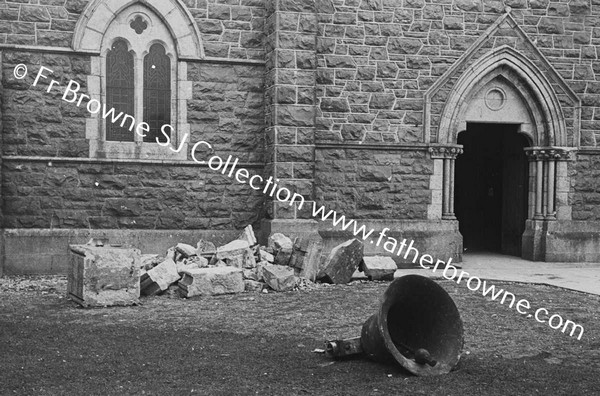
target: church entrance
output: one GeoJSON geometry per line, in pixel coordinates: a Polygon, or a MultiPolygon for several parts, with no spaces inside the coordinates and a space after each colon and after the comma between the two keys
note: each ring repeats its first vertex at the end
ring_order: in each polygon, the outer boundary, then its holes
{"type": "Polygon", "coordinates": [[[524,231],[528,212],[528,163],[524,150],[529,144],[527,139],[522,135],[517,133],[518,125],[514,124],[479,123],[467,123],[467,130],[459,133],[457,143],[463,145],[465,152],[456,159],[455,188],[455,213],[459,221],[459,229],[463,237],[463,245],[466,251],[491,251],[521,257],[521,238],[524,231]]]}

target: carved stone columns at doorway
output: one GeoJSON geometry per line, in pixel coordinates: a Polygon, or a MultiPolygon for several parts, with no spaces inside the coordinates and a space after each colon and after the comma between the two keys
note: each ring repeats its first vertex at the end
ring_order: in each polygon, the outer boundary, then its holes
{"type": "Polygon", "coordinates": [[[571,219],[571,211],[568,202],[568,196],[569,188],[567,162],[573,159],[573,150],[568,148],[552,147],[532,147],[525,150],[530,162],[530,199],[529,218],[535,220],[567,220],[571,219]]]}
{"type": "Polygon", "coordinates": [[[462,146],[456,145],[450,146],[435,146],[428,148],[434,163],[434,173],[431,179],[430,186],[432,193],[432,203],[428,209],[428,218],[432,219],[457,220],[454,211],[454,194],[455,172],[455,161],[458,155],[463,153],[462,146]]]}

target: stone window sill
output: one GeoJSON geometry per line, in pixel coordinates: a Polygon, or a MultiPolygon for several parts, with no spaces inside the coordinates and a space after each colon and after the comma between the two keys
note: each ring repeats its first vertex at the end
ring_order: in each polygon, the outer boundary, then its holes
{"type": "Polygon", "coordinates": [[[156,143],[134,142],[126,142],[106,141],[90,140],[90,158],[121,159],[156,160],[187,160],[187,143],[185,143],[179,152],[175,152],[167,146],[162,146],[156,143]]]}

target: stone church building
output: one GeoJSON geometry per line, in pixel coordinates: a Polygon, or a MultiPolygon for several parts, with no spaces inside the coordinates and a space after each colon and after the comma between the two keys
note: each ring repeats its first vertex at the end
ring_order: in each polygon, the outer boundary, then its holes
{"type": "MultiPolygon", "coordinates": [[[[1,274],[65,272],[69,243],[83,243],[92,237],[135,246],[148,253],[161,253],[176,242],[195,243],[200,237],[219,243],[235,238],[243,227],[251,223],[263,241],[272,231],[323,239],[325,251],[353,234],[313,218],[312,201],[378,231],[388,227],[390,237],[413,239],[419,250],[439,258],[460,261],[464,250],[493,251],[539,261],[600,261],[600,0],[1,0],[0,4],[1,120],[1,274]],[[285,204],[192,160],[192,149],[197,141],[209,142],[215,155],[237,157],[241,166],[307,198],[302,208],[285,204]],[[88,109],[92,99],[147,123],[145,134],[88,109]],[[79,102],[62,95],[70,81],[80,83],[79,102]],[[19,75],[19,65],[27,66],[27,76],[19,75]]],[[[366,242],[366,254],[386,253],[366,242]]]]}

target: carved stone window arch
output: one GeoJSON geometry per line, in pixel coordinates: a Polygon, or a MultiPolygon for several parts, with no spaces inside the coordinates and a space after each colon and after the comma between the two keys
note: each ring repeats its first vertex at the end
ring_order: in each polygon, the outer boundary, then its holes
{"type": "MultiPolygon", "coordinates": [[[[187,102],[192,96],[192,82],[187,80],[187,62],[181,58],[198,59],[202,57],[202,47],[196,25],[188,11],[179,0],[154,0],[134,1],[92,0],[78,22],[73,43],[74,50],[91,52],[92,73],[88,78],[88,92],[90,97],[105,103],[115,101],[110,93],[111,83],[107,84],[107,56],[115,42],[126,42],[129,52],[133,55],[134,71],[133,75],[134,95],[133,117],[137,126],[141,121],[152,125],[150,133],[134,129],[133,138],[115,139],[107,128],[107,121],[99,115],[87,119],[86,136],[89,141],[91,158],[186,160],[187,156],[190,127],[187,121],[187,102]],[[155,86],[144,89],[145,79],[144,62],[152,48],[161,53],[162,61],[148,67],[162,65],[163,77],[160,89],[155,86]],[[164,129],[170,136],[170,144],[174,151],[156,143],[156,137],[163,143],[167,139],[158,129],[167,124],[173,127],[164,129]]],[[[127,121],[126,126],[132,125],[127,121]]]]}
{"type": "Polygon", "coordinates": [[[119,15],[126,9],[133,5],[140,5],[145,7],[161,17],[176,45],[176,50],[180,58],[197,60],[204,57],[201,38],[196,22],[182,0],[91,0],[86,7],[77,23],[73,40],[73,49],[77,51],[94,53],[99,54],[104,34],[115,17],[119,15]]]}

